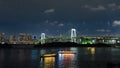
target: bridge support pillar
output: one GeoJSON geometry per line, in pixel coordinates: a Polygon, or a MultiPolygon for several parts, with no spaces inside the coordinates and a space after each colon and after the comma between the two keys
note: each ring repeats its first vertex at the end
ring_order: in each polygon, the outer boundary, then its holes
{"type": "Polygon", "coordinates": [[[71,29],[71,42],[75,42],[76,44],[77,40],[76,37],[77,37],[76,33],[76,29],[71,29]]]}
{"type": "Polygon", "coordinates": [[[41,44],[45,44],[45,38],[46,40],[45,36],[45,33],[41,33],[41,44]]]}

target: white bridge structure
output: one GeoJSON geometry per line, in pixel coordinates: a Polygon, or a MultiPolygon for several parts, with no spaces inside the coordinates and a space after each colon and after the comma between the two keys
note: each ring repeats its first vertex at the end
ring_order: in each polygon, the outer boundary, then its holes
{"type": "Polygon", "coordinates": [[[75,42],[76,44],[77,41],[76,36],[77,38],[76,29],[71,29],[71,42],[75,42]]]}
{"type": "MultiPolygon", "coordinates": [[[[75,42],[76,43],[77,42],[77,38],[76,29],[72,28],[71,31],[71,36],[68,37],[70,42],[75,42]]],[[[48,40],[46,38],[45,33],[41,33],[41,37],[40,41],[41,39],[40,43],[43,44],[47,43],[48,40]]],[[[57,38],[54,38],[52,41],[55,39],[57,38]]],[[[61,38],[58,38],[56,39],[60,39],[61,38]]]]}
{"type": "Polygon", "coordinates": [[[41,33],[41,44],[45,44],[45,38],[46,40],[45,34],[46,33],[41,33]]]}

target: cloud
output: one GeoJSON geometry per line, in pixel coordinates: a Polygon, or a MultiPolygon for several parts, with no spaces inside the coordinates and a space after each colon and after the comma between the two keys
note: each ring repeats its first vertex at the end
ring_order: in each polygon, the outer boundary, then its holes
{"type": "Polygon", "coordinates": [[[94,7],[90,5],[85,5],[81,7],[84,8],[94,11],[97,11],[106,10],[106,7],[105,7],[101,5],[96,6],[98,7],[94,7]]]}
{"type": "Polygon", "coordinates": [[[87,4],[82,6],[82,8],[88,9],[92,11],[97,11],[110,10],[114,11],[115,10],[119,10],[120,9],[120,5],[118,5],[115,3],[108,3],[110,4],[102,5],[97,5],[93,6],[91,5],[87,5],[87,4]]]}
{"type": "Polygon", "coordinates": [[[112,30],[104,29],[99,29],[95,31],[99,32],[110,32],[112,30]]]}
{"type": "Polygon", "coordinates": [[[90,8],[92,6],[88,5],[84,5],[84,6],[81,7],[83,8],[90,8]]]}
{"type": "Polygon", "coordinates": [[[100,6],[94,7],[89,8],[93,11],[105,10],[107,9],[103,6],[102,6],[98,5],[100,6]]]}
{"type": "Polygon", "coordinates": [[[110,7],[116,7],[116,4],[114,3],[112,3],[107,5],[110,7]]]}
{"type": "Polygon", "coordinates": [[[48,9],[43,12],[45,13],[51,13],[55,12],[55,9],[48,9]]]}
{"type": "Polygon", "coordinates": [[[52,26],[57,26],[61,27],[65,25],[64,24],[58,21],[51,21],[47,20],[46,19],[45,24],[52,26]]]}
{"type": "Polygon", "coordinates": [[[59,24],[57,25],[61,27],[65,25],[63,23],[59,23],[61,24],[59,24]]]}
{"type": "Polygon", "coordinates": [[[58,24],[58,21],[52,21],[54,22],[50,22],[48,23],[52,26],[54,26],[58,24]]]}
{"type": "Polygon", "coordinates": [[[52,22],[55,24],[56,24],[60,23],[57,21],[52,22]]]}
{"type": "Polygon", "coordinates": [[[110,9],[113,10],[111,11],[118,10],[120,9],[120,5],[118,5],[115,3],[111,3],[107,5],[109,10],[110,9]]]}
{"type": "Polygon", "coordinates": [[[113,26],[120,26],[120,21],[116,20],[114,21],[113,22],[113,26]]]}
{"type": "Polygon", "coordinates": [[[108,4],[108,8],[112,10],[114,10],[119,9],[119,5],[114,4],[116,3],[110,3],[112,4],[108,4]]]}

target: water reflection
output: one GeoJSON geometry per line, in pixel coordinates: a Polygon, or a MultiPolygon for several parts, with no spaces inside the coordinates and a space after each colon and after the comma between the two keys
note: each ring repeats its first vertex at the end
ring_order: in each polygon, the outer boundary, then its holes
{"type": "Polygon", "coordinates": [[[91,55],[95,55],[95,47],[89,47],[85,48],[89,51],[90,51],[91,55]]]}
{"type": "Polygon", "coordinates": [[[56,59],[54,58],[56,58],[56,54],[45,54],[41,56],[40,64],[41,66],[39,67],[46,68],[55,68],[55,63],[56,59]]]}
{"type": "Polygon", "coordinates": [[[45,57],[44,60],[44,68],[54,68],[55,66],[55,57],[45,57]]]}
{"type": "Polygon", "coordinates": [[[40,67],[45,68],[57,68],[55,67],[60,68],[73,68],[74,63],[75,55],[73,51],[59,51],[55,54],[43,54],[41,57],[40,63],[40,67]]]}
{"type": "Polygon", "coordinates": [[[86,47],[87,51],[89,51],[92,56],[91,55],[91,60],[93,60],[94,62],[95,58],[95,47],[87,47],[87,49],[86,47]]]}
{"type": "Polygon", "coordinates": [[[86,48],[64,48],[60,49],[62,48],[58,49],[60,48],[56,49],[49,49],[51,48],[41,50],[40,53],[40,54],[44,54],[44,57],[46,53],[47,54],[51,54],[49,53],[56,54],[56,56],[52,57],[51,56],[47,56],[42,59],[41,57],[42,62],[41,60],[40,63],[41,68],[55,68],[53,67],[62,68],[76,68],[83,67],[88,68],[89,66],[88,67],[83,65],[87,64],[85,65],[90,65],[91,67],[95,67],[96,65],[94,64],[101,64],[102,67],[106,66],[102,64],[108,63],[106,61],[109,61],[106,59],[110,59],[109,57],[110,53],[107,52],[110,52],[110,49],[102,48],[88,47],[86,48]],[[102,57],[104,57],[104,58],[106,60],[103,60],[103,58],[100,57],[102,57]],[[99,63],[102,61],[104,63],[99,63]],[[105,57],[104,56],[106,55],[108,57],[105,57]],[[44,50],[44,53],[43,52],[44,50]]]}
{"type": "Polygon", "coordinates": [[[58,62],[59,66],[58,64],[58,68],[73,68],[74,57],[74,53],[71,51],[61,51],[63,52],[59,52],[58,58],[59,57],[58,62]]]}
{"type": "Polygon", "coordinates": [[[118,48],[112,48],[112,47],[110,48],[106,47],[108,48],[104,48],[100,47],[102,48],[86,47],[88,48],[84,47],[80,48],[81,47],[72,48],[66,47],[68,48],[63,48],[59,47],[61,48],[43,48],[39,49],[41,48],[33,49],[0,49],[0,68],[107,68],[111,67],[111,63],[113,65],[117,65],[117,68],[120,63],[120,58],[119,60],[120,54],[120,49],[118,48]]]}
{"type": "Polygon", "coordinates": [[[37,57],[38,50],[32,50],[32,56],[31,56],[33,60],[36,60],[38,56],[37,57]]]}

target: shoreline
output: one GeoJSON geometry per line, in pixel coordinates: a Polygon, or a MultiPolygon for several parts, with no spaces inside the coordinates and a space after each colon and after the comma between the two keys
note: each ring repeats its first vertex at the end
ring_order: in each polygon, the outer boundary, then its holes
{"type": "MultiPolygon", "coordinates": [[[[115,47],[115,44],[101,44],[103,43],[95,44],[80,44],[68,42],[53,42],[53,43],[39,44],[8,44],[0,45],[0,48],[43,48],[56,47],[115,47]]],[[[119,46],[120,48],[120,45],[118,45],[119,46]]]]}

